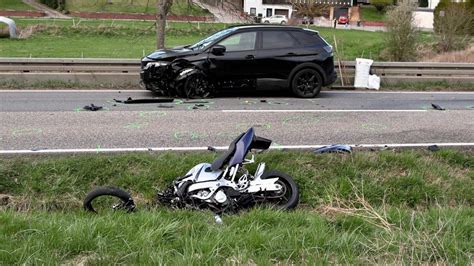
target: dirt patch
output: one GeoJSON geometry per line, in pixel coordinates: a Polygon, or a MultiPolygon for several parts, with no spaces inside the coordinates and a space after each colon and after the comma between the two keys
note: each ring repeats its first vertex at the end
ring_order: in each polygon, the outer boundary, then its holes
{"type": "Polygon", "coordinates": [[[6,206],[10,203],[12,196],[7,194],[0,194],[0,206],[6,206]]]}
{"type": "Polygon", "coordinates": [[[381,21],[365,21],[361,23],[363,24],[361,25],[366,26],[377,26],[381,27],[385,26],[385,23],[381,21]]]}
{"type": "Polygon", "coordinates": [[[46,16],[46,13],[38,11],[7,11],[3,10],[1,11],[0,12],[0,16],[13,17],[42,17],[46,16]]]}
{"type": "Polygon", "coordinates": [[[92,253],[88,254],[81,254],[69,260],[68,260],[61,264],[61,265],[66,266],[71,266],[73,265],[78,266],[82,266],[91,264],[92,261],[98,258],[97,255],[98,254],[92,253]]]}

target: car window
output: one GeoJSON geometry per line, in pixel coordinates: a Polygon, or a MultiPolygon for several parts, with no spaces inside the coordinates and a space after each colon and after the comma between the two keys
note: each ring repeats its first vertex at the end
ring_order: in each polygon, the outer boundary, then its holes
{"type": "Polygon", "coordinates": [[[210,44],[220,38],[236,30],[236,28],[229,28],[218,32],[200,41],[195,44],[188,47],[189,48],[194,50],[195,49],[199,49],[207,47],[210,44]]]}
{"type": "Polygon", "coordinates": [[[296,46],[296,42],[294,38],[287,33],[289,32],[281,31],[263,31],[262,34],[263,38],[262,43],[262,48],[265,49],[272,49],[287,48],[296,46]]]}
{"type": "Polygon", "coordinates": [[[317,34],[312,33],[308,33],[300,31],[291,31],[290,34],[303,46],[325,46],[325,44],[317,34]]]}
{"type": "Polygon", "coordinates": [[[231,36],[220,42],[219,41],[219,45],[222,45],[226,47],[226,52],[254,50],[256,41],[257,32],[246,32],[242,33],[239,33],[231,36]]]}

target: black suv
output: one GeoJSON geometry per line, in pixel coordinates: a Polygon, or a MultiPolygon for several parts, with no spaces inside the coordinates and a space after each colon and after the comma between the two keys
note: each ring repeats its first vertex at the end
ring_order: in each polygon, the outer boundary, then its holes
{"type": "Polygon", "coordinates": [[[143,84],[147,89],[162,95],[196,98],[206,97],[218,90],[232,88],[256,87],[258,79],[277,79],[284,80],[293,93],[300,97],[315,97],[320,92],[321,87],[333,83],[336,79],[332,47],[315,31],[298,27],[280,26],[247,25],[231,27],[218,32],[192,45],[170,49],[158,50],[142,59],[141,64],[141,79],[143,84]]]}

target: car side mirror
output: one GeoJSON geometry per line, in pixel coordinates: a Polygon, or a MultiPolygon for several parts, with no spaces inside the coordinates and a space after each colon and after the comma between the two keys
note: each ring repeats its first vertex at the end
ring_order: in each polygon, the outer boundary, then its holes
{"type": "Polygon", "coordinates": [[[216,46],[212,47],[211,52],[214,55],[218,55],[216,56],[223,55],[226,50],[226,47],[221,45],[214,45],[216,46]]]}

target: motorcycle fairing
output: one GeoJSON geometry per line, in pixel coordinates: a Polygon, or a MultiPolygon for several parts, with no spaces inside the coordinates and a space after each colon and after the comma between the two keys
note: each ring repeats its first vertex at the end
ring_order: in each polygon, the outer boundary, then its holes
{"type": "Polygon", "coordinates": [[[211,169],[214,171],[220,169],[228,162],[228,168],[243,162],[246,156],[251,149],[260,149],[265,150],[269,148],[271,144],[271,140],[256,136],[253,128],[249,128],[246,132],[242,134],[231,143],[227,152],[212,163],[211,169]]]}
{"type": "Polygon", "coordinates": [[[193,181],[194,182],[199,182],[215,180],[221,175],[223,171],[222,170],[212,171],[211,168],[211,164],[207,163],[200,163],[192,168],[186,175],[186,176],[190,175],[188,179],[193,181]]]}

